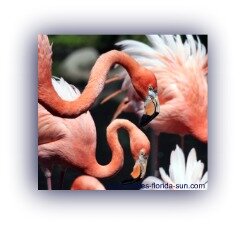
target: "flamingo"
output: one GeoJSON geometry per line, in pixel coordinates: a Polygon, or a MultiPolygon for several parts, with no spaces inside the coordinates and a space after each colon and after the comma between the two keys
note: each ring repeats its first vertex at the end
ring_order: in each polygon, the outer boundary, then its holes
{"type": "MultiPolygon", "coordinates": [[[[145,174],[150,147],[149,141],[145,134],[132,123],[130,121],[123,119],[115,119],[107,128],[107,141],[112,151],[112,158],[110,163],[106,165],[99,165],[96,159],[96,129],[95,124],[89,111],[75,118],[64,118],[51,114],[46,108],[40,104],[38,104],[38,128],[39,136],[38,155],[41,166],[47,179],[48,189],[51,190],[51,169],[54,164],[62,165],[64,168],[69,167],[73,167],[81,170],[87,174],[98,178],[109,177],[117,173],[123,165],[123,150],[118,140],[117,131],[122,128],[129,132],[131,153],[135,161],[135,165],[131,174],[134,179],[139,178],[143,178],[145,174]]],[[[61,78],[61,79],[52,78],[52,82],[55,89],[60,97],[66,100],[77,99],[81,92],[75,87],[70,85],[61,78]]]]}
{"type": "MultiPolygon", "coordinates": [[[[137,41],[129,40],[122,41],[116,44],[122,46],[123,51],[131,56],[141,65],[150,70],[156,75],[158,86],[158,95],[161,106],[159,115],[148,124],[157,136],[162,132],[174,134],[178,134],[182,137],[187,134],[191,134],[201,141],[207,142],[208,136],[208,132],[207,127],[208,123],[207,114],[207,101],[208,91],[207,86],[208,58],[206,49],[199,39],[195,40],[192,35],[187,35],[184,43],[179,35],[148,35],[147,37],[153,47],[137,41]]],[[[123,111],[136,113],[140,116],[143,112],[145,104],[134,89],[127,72],[123,71],[118,77],[124,79],[122,86],[122,90],[127,90],[127,95],[120,104],[113,118],[115,118],[123,111]]]]}
{"type": "Polygon", "coordinates": [[[55,115],[59,115],[61,117],[76,117],[88,111],[94,103],[99,94],[103,89],[109,69],[116,64],[123,66],[128,72],[134,89],[142,100],[146,102],[146,106],[154,105],[154,109],[151,115],[146,119],[145,115],[143,121],[149,123],[159,112],[159,104],[157,92],[157,81],[153,72],[143,67],[127,54],[121,51],[113,50],[101,55],[96,62],[91,71],[88,83],[81,95],[76,99],[72,101],[63,100],[54,89],[51,79],[52,75],[52,48],[49,43],[48,37],[45,35],[38,35],[38,102],[55,115]]]}
{"type": "Polygon", "coordinates": [[[124,53],[114,50],[104,54],[98,59],[92,70],[88,84],[81,95],[77,88],[68,84],[62,79],[58,80],[52,77],[51,71],[52,69],[52,48],[46,35],[38,35],[38,129],[39,133],[38,142],[38,154],[42,169],[47,180],[48,189],[51,189],[51,173],[52,165],[58,163],[64,166],[72,166],[82,170],[86,173],[98,177],[107,177],[116,173],[121,166],[123,161],[122,150],[117,141],[116,131],[123,126],[129,133],[131,142],[131,149],[133,156],[136,161],[132,175],[135,178],[144,176],[146,170],[147,160],[149,153],[149,142],[145,135],[135,126],[127,121],[115,121],[109,127],[115,135],[108,134],[109,144],[113,152],[112,160],[107,166],[102,166],[98,164],[95,157],[96,141],[96,130],[94,122],[88,110],[93,104],[100,92],[102,91],[107,74],[111,66],[116,63],[124,66],[131,76],[133,84],[137,92],[143,99],[149,103],[149,97],[156,106],[155,110],[149,121],[158,113],[158,107],[157,84],[155,76],[152,72],[139,65],[136,61],[124,53]],[[145,83],[141,78],[145,77],[145,83]],[[111,142],[115,143],[111,147],[111,142]]]}
{"type": "Polygon", "coordinates": [[[71,189],[72,190],[106,190],[102,183],[100,181],[93,177],[85,175],[84,175],[77,177],[72,184],[71,189]]]}
{"type": "MultiPolygon", "coordinates": [[[[121,167],[123,163],[123,154],[122,149],[117,139],[117,130],[122,127],[128,131],[130,135],[132,153],[136,162],[132,176],[136,178],[141,175],[142,179],[146,170],[147,158],[149,154],[150,145],[146,136],[133,124],[127,120],[116,120],[111,123],[107,131],[107,136],[108,142],[113,151],[112,161],[108,165],[104,166],[98,165],[95,155],[96,145],[96,130],[94,122],[89,111],[75,118],[63,118],[53,115],[39,103],[38,105],[38,110],[39,152],[39,158],[45,175],[47,179],[48,187],[51,190],[51,169],[53,164],[60,164],[65,167],[70,166],[75,167],[84,171],[88,174],[100,177],[106,177],[115,174],[121,167]],[[137,142],[139,138],[141,142],[137,142]]],[[[53,78],[52,81],[54,87],[60,96],[65,99],[70,100],[77,97],[80,93],[76,87],[70,85],[62,79],[53,78]]]]}

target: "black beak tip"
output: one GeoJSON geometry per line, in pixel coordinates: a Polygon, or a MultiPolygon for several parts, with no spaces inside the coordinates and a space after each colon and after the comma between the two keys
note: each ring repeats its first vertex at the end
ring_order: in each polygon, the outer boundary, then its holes
{"type": "Polygon", "coordinates": [[[141,119],[140,122],[140,127],[144,127],[145,126],[155,118],[155,117],[160,113],[156,112],[154,114],[150,116],[151,115],[148,115],[144,114],[141,119]]]}
{"type": "Polygon", "coordinates": [[[140,122],[140,127],[143,127],[147,125],[150,121],[150,117],[151,116],[147,115],[144,114],[141,119],[140,122]]]}

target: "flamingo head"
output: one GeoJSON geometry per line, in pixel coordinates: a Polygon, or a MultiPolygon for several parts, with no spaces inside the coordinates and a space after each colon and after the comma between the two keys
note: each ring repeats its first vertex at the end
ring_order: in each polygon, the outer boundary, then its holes
{"type": "Polygon", "coordinates": [[[136,133],[131,135],[130,145],[132,154],[135,161],[135,163],[133,169],[131,173],[131,179],[124,182],[133,182],[141,179],[145,177],[146,172],[148,159],[150,152],[150,143],[148,139],[144,133],[140,130],[138,128],[138,130],[134,132],[136,133]]]}
{"type": "Polygon", "coordinates": [[[136,72],[135,71],[136,76],[134,76],[133,85],[134,88],[140,97],[144,102],[144,113],[141,119],[140,124],[141,127],[144,127],[158,115],[160,111],[160,107],[157,90],[157,81],[155,76],[153,72],[143,67],[139,67],[136,72]]]}
{"type": "Polygon", "coordinates": [[[146,173],[148,159],[148,155],[144,149],[142,149],[139,154],[137,158],[136,159],[135,164],[133,168],[133,171],[131,172],[131,176],[134,180],[136,179],[140,179],[144,178],[144,177],[146,173]]]}

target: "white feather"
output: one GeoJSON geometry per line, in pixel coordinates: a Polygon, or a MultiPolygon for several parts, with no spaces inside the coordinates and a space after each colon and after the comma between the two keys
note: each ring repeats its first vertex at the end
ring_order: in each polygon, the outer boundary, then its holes
{"type": "Polygon", "coordinates": [[[135,54],[137,53],[141,55],[141,54],[146,55],[144,54],[149,53],[153,54],[157,53],[154,49],[145,44],[144,43],[132,40],[123,40],[125,41],[121,41],[117,43],[116,44],[116,45],[121,46],[124,50],[125,51],[129,53],[135,53],[135,54]]]}
{"type": "Polygon", "coordinates": [[[163,168],[159,168],[159,170],[161,177],[165,183],[172,184],[174,184],[173,180],[168,176],[163,168]]]}
{"type": "Polygon", "coordinates": [[[170,165],[169,169],[170,177],[175,183],[184,183],[185,179],[185,159],[184,155],[182,151],[177,144],[175,151],[172,151],[170,159],[170,165]]]}
{"type": "Polygon", "coordinates": [[[203,173],[204,165],[200,160],[198,162],[197,159],[196,152],[194,148],[191,150],[189,154],[187,159],[187,163],[185,165],[185,159],[183,151],[177,145],[176,148],[171,154],[170,159],[169,173],[170,177],[167,175],[163,168],[159,167],[159,171],[162,179],[164,183],[175,184],[189,184],[187,185],[196,184],[205,184],[205,188],[201,187],[203,188],[198,187],[201,189],[207,189],[208,175],[207,171],[202,177],[203,173]]]}
{"type": "Polygon", "coordinates": [[[52,83],[54,88],[58,94],[61,98],[67,101],[70,101],[75,100],[79,95],[80,97],[80,91],[74,86],[69,84],[62,78],[52,77],[52,83]]]}
{"type": "Polygon", "coordinates": [[[193,147],[190,152],[187,159],[186,170],[186,181],[190,183],[192,181],[192,177],[194,170],[195,165],[197,161],[196,152],[194,148],[193,147]]]}
{"type": "Polygon", "coordinates": [[[149,67],[153,66],[156,67],[163,67],[165,62],[161,62],[159,56],[162,56],[172,61],[180,60],[181,64],[190,67],[188,66],[196,67],[200,67],[205,60],[206,54],[206,49],[200,40],[198,36],[196,41],[192,35],[186,35],[186,40],[183,42],[180,35],[146,35],[152,47],[140,42],[131,40],[127,40],[119,42],[116,44],[122,46],[123,51],[127,53],[136,59],[140,63],[144,65],[142,66],[149,67]]]}
{"type": "Polygon", "coordinates": [[[202,184],[204,184],[208,182],[208,172],[206,172],[202,178],[200,182],[202,184]]]}

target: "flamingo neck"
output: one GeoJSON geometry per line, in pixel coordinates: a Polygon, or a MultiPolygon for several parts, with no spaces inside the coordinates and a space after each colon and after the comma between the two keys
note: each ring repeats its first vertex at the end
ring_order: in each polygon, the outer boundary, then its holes
{"type": "Polygon", "coordinates": [[[81,95],[75,101],[70,101],[62,100],[54,89],[51,79],[51,68],[52,64],[51,57],[51,52],[42,51],[39,47],[38,60],[39,60],[38,67],[38,98],[39,102],[51,112],[56,115],[64,117],[75,117],[89,110],[103,89],[107,75],[109,71],[114,64],[119,64],[123,66],[128,72],[133,81],[134,80],[135,72],[139,65],[135,60],[126,54],[122,52],[115,50],[110,51],[104,54],[99,57],[91,71],[88,83],[81,95]]]}
{"type": "Polygon", "coordinates": [[[112,152],[112,158],[110,163],[106,165],[102,165],[98,164],[97,160],[92,160],[92,164],[85,170],[86,173],[92,176],[100,178],[109,177],[117,173],[123,165],[124,158],[123,155],[123,149],[118,139],[118,130],[121,128],[127,130],[130,136],[133,128],[132,124],[129,121],[121,119],[117,119],[119,120],[114,120],[107,128],[107,141],[112,152]]]}

